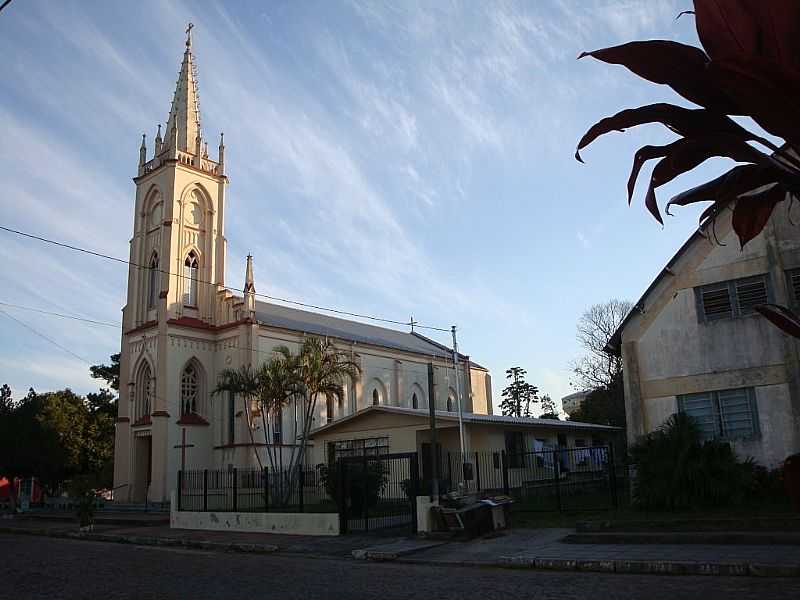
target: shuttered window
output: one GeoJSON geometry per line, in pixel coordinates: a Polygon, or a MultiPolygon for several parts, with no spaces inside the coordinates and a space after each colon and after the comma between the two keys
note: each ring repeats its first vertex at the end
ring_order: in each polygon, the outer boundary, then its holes
{"type": "Polygon", "coordinates": [[[758,421],[754,390],[751,387],[679,396],[679,410],[694,418],[701,431],[704,439],[748,439],[754,437],[758,434],[758,421]]]}
{"type": "Polygon", "coordinates": [[[800,306],[800,268],[795,270],[787,271],[787,281],[791,297],[795,306],[800,306]]]}
{"type": "Polygon", "coordinates": [[[769,302],[771,295],[767,275],[759,275],[759,276],[718,283],[695,288],[697,300],[699,321],[704,322],[745,316],[753,313],[755,306],[769,302]]]}

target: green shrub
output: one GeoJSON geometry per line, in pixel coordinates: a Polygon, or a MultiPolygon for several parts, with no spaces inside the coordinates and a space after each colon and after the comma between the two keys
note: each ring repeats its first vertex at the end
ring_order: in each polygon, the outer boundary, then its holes
{"type": "Polygon", "coordinates": [[[720,441],[702,441],[700,430],[692,418],[682,412],[672,416],[659,428],[643,437],[629,449],[629,454],[636,471],[633,493],[634,503],[641,508],[652,509],[686,509],[718,507],[742,504],[753,496],[755,463],[751,459],[739,460],[729,443],[720,441]]]}
{"type": "Polygon", "coordinates": [[[388,475],[387,469],[380,460],[370,460],[365,463],[361,461],[345,461],[344,466],[344,482],[339,482],[341,469],[337,464],[319,465],[321,480],[329,497],[333,499],[340,512],[355,516],[364,514],[366,500],[366,508],[371,508],[377,505],[381,494],[387,485],[388,475]]]}

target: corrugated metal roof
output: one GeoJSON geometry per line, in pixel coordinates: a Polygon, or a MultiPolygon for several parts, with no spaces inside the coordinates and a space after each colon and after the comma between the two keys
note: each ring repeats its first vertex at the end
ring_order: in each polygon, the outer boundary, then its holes
{"type": "Polygon", "coordinates": [[[411,352],[442,358],[449,358],[453,353],[447,347],[410,332],[405,332],[284,306],[265,302],[256,302],[256,319],[264,325],[336,338],[411,352]]]}
{"type": "MultiPolygon", "coordinates": [[[[470,413],[463,413],[463,419],[465,423],[480,424],[492,424],[516,426],[545,428],[568,429],[584,429],[618,431],[619,427],[572,421],[564,421],[552,419],[526,418],[497,415],[489,415],[470,413]]],[[[340,425],[354,420],[366,415],[378,412],[416,416],[429,419],[429,411],[425,409],[419,409],[391,406],[370,406],[353,414],[314,430],[311,436],[323,433],[340,425]]],[[[458,423],[458,412],[435,411],[437,420],[458,423]]]]}

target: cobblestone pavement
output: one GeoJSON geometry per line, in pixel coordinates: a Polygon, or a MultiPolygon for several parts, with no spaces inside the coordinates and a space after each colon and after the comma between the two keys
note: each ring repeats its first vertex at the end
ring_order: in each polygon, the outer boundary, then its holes
{"type": "Polygon", "coordinates": [[[204,599],[259,597],[308,600],[318,598],[378,598],[386,600],[429,597],[436,598],[572,599],[594,597],[609,599],[644,598],[651,600],[682,598],[701,598],[708,600],[719,598],[767,598],[777,600],[800,597],[800,579],[760,579],[745,577],[685,577],[560,573],[457,567],[430,568],[416,565],[305,558],[298,556],[232,554],[0,534],[0,545],[4,550],[0,568],[3,592],[18,600],[37,598],[117,598],[204,599]]]}

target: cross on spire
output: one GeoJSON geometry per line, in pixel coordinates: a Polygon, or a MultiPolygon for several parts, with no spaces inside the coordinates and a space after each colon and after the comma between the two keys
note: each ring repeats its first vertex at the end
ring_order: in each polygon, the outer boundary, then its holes
{"type": "Polygon", "coordinates": [[[186,45],[187,47],[191,47],[191,31],[194,27],[193,23],[189,22],[187,26],[186,32],[187,36],[186,45]]]}

